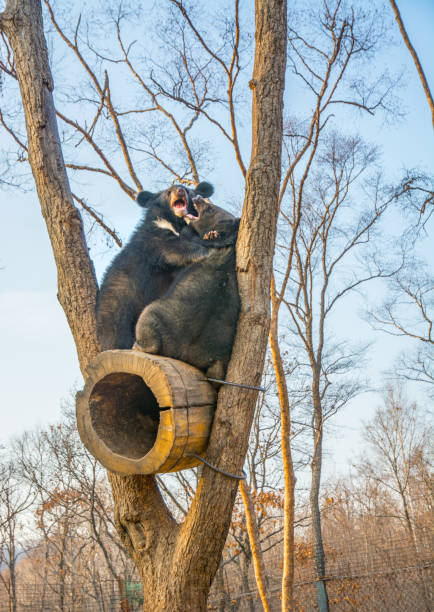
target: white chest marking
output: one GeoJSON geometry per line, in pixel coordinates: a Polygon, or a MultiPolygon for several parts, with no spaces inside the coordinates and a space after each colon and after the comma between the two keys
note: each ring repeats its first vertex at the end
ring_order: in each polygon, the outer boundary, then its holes
{"type": "Polygon", "coordinates": [[[161,229],[165,230],[169,230],[177,236],[179,236],[179,234],[175,229],[171,222],[167,220],[162,218],[158,218],[158,219],[154,221],[155,225],[161,229]]]}

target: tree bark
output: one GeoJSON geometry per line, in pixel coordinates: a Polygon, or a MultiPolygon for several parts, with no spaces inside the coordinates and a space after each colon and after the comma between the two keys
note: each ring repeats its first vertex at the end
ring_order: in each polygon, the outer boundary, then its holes
{"type": "MultiPolygon", "coordinates": [[[[252,149],[250,166],[246,178],[246,191],[237,247],[237,270],[241,304],[241,311],[233,353],[227,376],[228,380],[259,386],[263,367],[269,323],[269,291],[275,240],[281,165],[283,92],[286,61],[286,0],[255,0],[256,40],[254,71],[250,84],[253,94],[252,149]]],[[[52,95],[53,85],[43,31],[40,0],[8,0],[6,10],[0,15],[0,28],[5,32],[12,49],[25,113],[30,163],[58,270],[58,296],[72,331],[83,373],[88,362],[99,350],[95,330],[95,304],[97,284],[84,236],[81,217],[73,204],[59,139],[52,95]]],[[[144,583],[144,609],[156,611],[205,611],[208,592],[218,566],[231,518],[238,482],[205,466],[191,507],[183,524],[179,526],[170,514],[153,477],[109,475],[114,498],[116,526],[123,542],[130,552],[144,583]]],[[[245,456],[257,393],[232,387],[222,387],[207,453],[208,462],[234,474],[241,470],[245,456]]]]}
{"type": "Polygon", "coordinates": [[[282,612],[288,612],[292,610],[294,605],[293,596],[294,570],[294,531],[295,509],[295,487],[296,481],[293,464],[290,440],[291,424],[291,416],[288,392],[279,344],[278,335],[278,306],[275,294],[275,287],[273,281],[271,290],[273,309],[270,330],[270,344],[278,392],[281,417],[281,439],[285,497],[284,498],[284,525],[283,548],[282,595],[282,603],[281,608],[282,612]]]}
{"type": "Polygon", "coordinates": [[[326,584],[324,580],[325,574],[325,556],[322,535],[321,520],[321,516],[319,504],[319,496],[321,480],[323,427],[322,408],[319,387],[319,382],[320,374],[317,367],[316,369],[312,385],[313,413],[313,433],[314,447],[311,465],[312,478],[310,496],[310,502],[312,517],[312,532],[314,544],[314,551],[317,580],[315,584],[319,612],[329,612],[329,605],[326,584]]]}
{"type": "Polygon", "coordinates": [[[15,542],[15,534],[12,528],[12,523],[11,521],[9,531],[9,540],[10,544],[8,552],[9,556],[8,564],[9,574],[9,581],[10,585],[9,590],[9,602],[10,612],[17,612],[17,604],[16,581],[16,564],[17,558],[15,542]]]}
{"type": "Polygon", "coordinates": [[[409,38],[401,17],[400,12],[396,3],[395,0],[390,0],[390,3],[394,12],[396,20],[405,44],[409,50],[414,62],[429,105],[432,117],[432,123],[434,129],[434,103],[432,95],[424,72],[418,56],[409,38]]]}
{"type": "Polygon", "coordinates": [[[260,545],[260,536],[253,504],[249,487],[245,480],[240,480],[240,490],[245,510],[247,531],[251,550],[255,576],[257,586],[264,612],[270,612],[270,598],[267,586],[267,580],[263,556],[260,545]]]}

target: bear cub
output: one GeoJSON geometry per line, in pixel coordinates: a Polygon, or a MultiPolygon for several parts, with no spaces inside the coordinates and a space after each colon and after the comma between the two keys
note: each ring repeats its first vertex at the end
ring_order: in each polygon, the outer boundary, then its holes
{"type": "Polygon", "coordinates": [[[157,354],[182,360],[204,371],[209,378],[224,379],[232,349],[240,307],[240,303],[235,268],[235,248],[240,220],[224,210],[197,196],[194,203],[198,216],[188,220],[189,224],[182,232],[185,236],[190,235],[190,240],[201,245],[209,244],[216,248],[210,250],[209,256],[186,267],[178,276],[166,294],[146,307],[141,314],[136,325],[136,341],[134,348],[150,353],[157,354]]]}
{"type": "Polygon", "coordinates": [[[209,197],[215,191],[211,184],[202,181],[194,190],[178,185],[157,193],[143,191],[138,194],[137,203],[146,210],[145,216],[139,224],[129,241],[112,262],[105,273],[98,295],[96,308],[97,334],[102,350],[115,349],[131,349],[134,342],[136,322],[144,307],[164,294],[182,269],[210,254],[210,246],[192,239],[191,231],[183,232],[187,227],[186,222],[189,216],[196,214],[192,199],[198,195],[209,197]]]}

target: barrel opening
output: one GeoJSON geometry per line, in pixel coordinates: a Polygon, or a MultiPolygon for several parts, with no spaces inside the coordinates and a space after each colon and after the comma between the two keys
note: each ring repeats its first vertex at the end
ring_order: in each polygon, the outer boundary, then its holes
{"type": "Polygon", "coordinates": [[[140,376],[120,372],[107,375],[94,386],[89,399],[90,414],[93,428],[99,437],[112,452],[134,459],[139,459],[148,453],[155,444],[159,425],[159,408],[158,403],[151,390],[140,376]]]}

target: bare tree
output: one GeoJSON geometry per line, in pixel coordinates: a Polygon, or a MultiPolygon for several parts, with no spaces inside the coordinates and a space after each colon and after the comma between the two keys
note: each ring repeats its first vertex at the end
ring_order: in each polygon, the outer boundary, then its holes
{"type": "MultiPolygon", "coordinates": [[[[237,273],[242,306],[228,378],[258,386],[260,382],[265,352],[269,319],[268,298],[278,209],[282,132],[282,103],[286,56],[286,2],[282,0],[271,3],[257,0],[255,10],[257,32],[253,75],[251,85],[253,99],[252,122],[252,152],[250,165],[246,173],[246,194],[237,248],[237,273]]],[[[59,299],[65,311],[76,345],[82,370],[97,352],[94,309],[97,287],[92,264],[84,238],[81,218],[73,203],[60,146],[52,94],[53,86],[43,34],[41,8],[36,0],[21,2],[10,0],[0,18],[0,27],[6,35],[14,56],[14,71],[19,82],[27,128],[28,152],[42,210],[53,247],[59,278],[59,299]]],[[[154,478],[144,476],[109,476],[113,492],[117,529],[124,544],[128,549],[144,582],[144,609],[205,610],[208,591],[217,568],[229,525],[237,482],[205,467],[194,499],[183,524],[179,526],[165,507],[154,478]]],[[[229,472],[239,472],[244,460],[255,401],[255,393],[241,394],[232,388],[225,388],[220,393],[207,455],[211,463],[229,472]]]]}
{"type": "Polygon", "coordinates": [[[412,510],[413,505],[411,491],[412,476],[416,468],[415,460],[420,453],[424,454],[429,445],[429,441],[432,437],[432,428],[427,426],[416,405],[407,402],[401,388],[396,391],[389,387],[385,399],[385,407],[377,409],[373,419],[365,424],[364,435],[376,454],[377,462],[364,461],[360,468],[371,479],[378,482],[383,488],[388,489],[400,500],[401,510],[397,517],[404,521],[410,537],[419,566],[419,578],[424,591],[426,611],[431,609],[429,593],[420,564],[419,541],[412,510]]]}
{"type": "MultiPolygon", "coordinates": [[[[306,114],[300,118],[288,117],[285,125],[283,178],[279,197],[282,221],[279,226],[278,251],[271,294],[272,310],[270,341],[277,381],[282,423],[282,449],[285,479],[285,512],[284,561],[282,583],[282,609],[291,609],[293,596],[292,588],[294,572],[294,505],[295,477],[290,441],[292,411],[301,396],[290,393],[279,338],[281,331],[279,324],[280,309],[293,289],[292,271],[297,265],[297,240],[309,223],[312,211],[308,186],[314,174],[317,160],[323,155],[321,147],[328,134],[335,113],[344,107],[368,115],[395,110],[391,94],[397,80],[384,73],[380,76],[361,72],[364,60],[375,53],[384,35],[385,23],[375,10],[366,11],[339,1],[327,0],[319,8],[308,6],[293,17],[289,29],[289,68],[303,86],[311,101],[306,114]]],[[[324,602],[322,609],[327,609],[324,582],[320,599],[324,602]]]]}
{"type": "MultiPolygon", "coordinates": [[[[83,447],[79,439],[75,424],[75,417],[71,416],[45,430],[27,432],[14,443],[16,470],[32,490],[37,506],[35,512],[38,517],[35,532],[41,536],[39,548],[44,547],[46,563],[53,566],[51,581],[57,585],[69,575],[74,577],[77,585],[80,577],[88,572],[84,559],[91,559],[92,563],[98,558],[100,567],[114,580],[118,581],[122,566],[129,567],[128,554],[116,538],[109,492],[109,486],[104,469],[83,447]],[[57,573],[53,571],[56,564],[60,565],[57,573]]],[[[45,563],[41,563],[42,571],[46,571],[45,563]]]]}
{"type": "Polygon", "coordinates": [[[0,573],[0,580],[8,594],[9,604],[9,612],[17,612],[17,590],[16,569],[19,558],[24,551],[24,542],[22,530],[20,524],[26,512],[33,502],[33,494],[30,488],[22,483],[17,475],[12,457],[3,450],[0,460],[0,565],[2,569],[0,573]]]}
{"type": "Polygon", "coordinates": [[[434,333],[433,329],[434,317],[434,280],[423,262],[413,257],[408,260],[405,267],[390,280],[390,295],[380,309],[371,313],[375,326],[389,334],[408,338],[416,346],[413,350],[402,353],[398,360],[393,375],[409,380],[423,383],[428,386],[430,395],[434,395],[434,333]]]}
{"type": "Polygon", "coordinates": [[[432,176],[415,170],[407,170],[399,185],[395,186],[396,192],[403,195],[399,199],[404,221],[404,229],[401,237],[397,242],[397,252],[402,264],[388,282],[389,288],[388,295],[382,305],[368,309],[368,314],[374,328],[395,336],[407,338],[410,349],[402,352],[388,376],[424,383],[430,395],[434,393],[433,389],[434,379],[433,345],[434,297],[434,280],[427,262],[422,259],[424,241],[429,235],[434,207],[434,180],[432,176]]]}
{"type": "Polygon", "coordinates": [[[264,558],[265,553],[280,545],[282,538],[282,518],[283,502],[281,484],[280,414],[275,404],[276,386],[273,374],[272,362],[269,358],[266,363],[262,384],[266,391],[258,398],[247,456],[247,482],[240,484],[244,512],[239,508],[234,517],[230,531],[228,545],[223,558],[223,567],[227,567],[233,561],[239,565],[245,590],[249,591],[247,572],[252,562],[259,594],[264,609],[270,609],[270,599],[267,570],[264,558]],[[235,547],[236,553],[232,552],[235,547]]]}
{"type": "Polygon", "coordinates": [[[322,463],[322,448],[325,422],[352,399],[363,387],[354,376],[353,371],[360,359],[363,350],[331,337],[329,330],[330,320],[335,310],[352,291],[357,290],[375,279],[387,277],[393,273],[393,268],[388,268],[385,260],[376,256],[374,242],[378,225],[395,199],[396,193],[388,193],[378,176],[370,170],[376,160],[376,150],[368,146],[358,137],[344,137],[332,131],[328,137],[318,141],[317,156],[310,161],[311,168],[301,180],[303,185],[303,214],[301,222],[294,213],[299,205],[301,183],[294,179],[291,184],[288,211],[283,213],[285,221],[294,229],[294,265],[283,300],[289,315],[289,327],[293,336],[287,339],[298,352],[298,371],[310,390],[307,404],[312,415],[312,432],[313,438],[311,504],[313,535],[315,545],[318,581],[318,596],[321,610],[328,607],[324,580],[325,568],[319,501],[322,463]],[[352,196],[363,183],[369,194],[365,207],[359,202],[356,210],[352,205],[352,196]],[[345,376],[351,372],[351,379],[345,376]]]}

